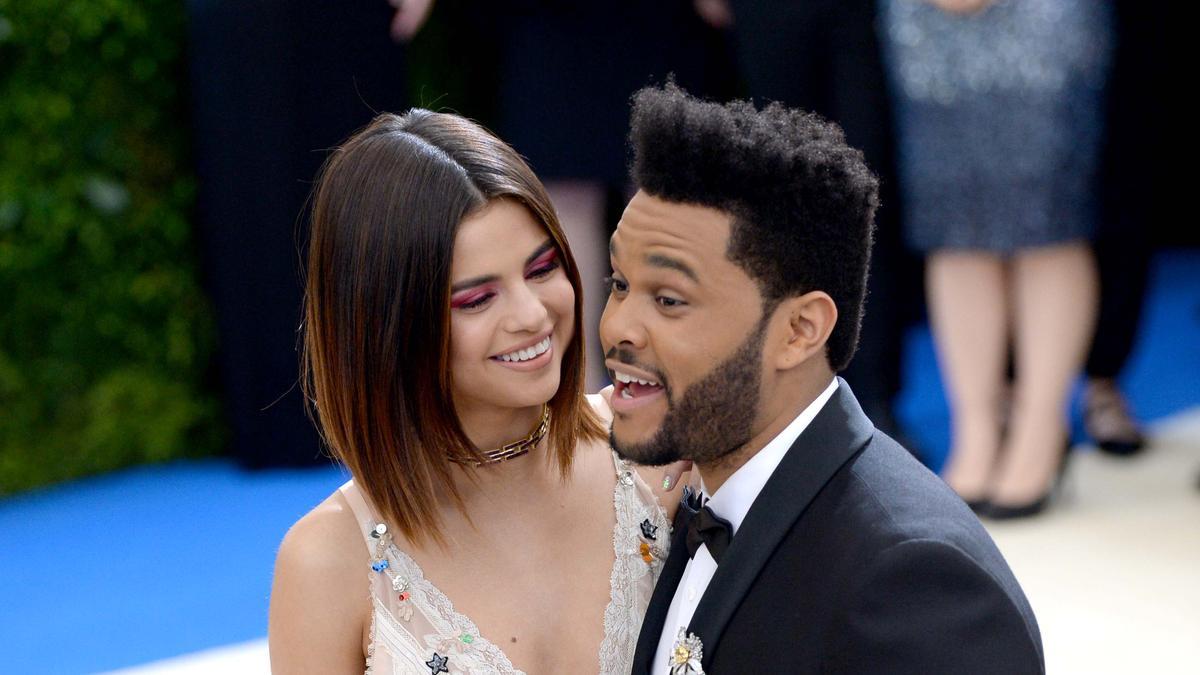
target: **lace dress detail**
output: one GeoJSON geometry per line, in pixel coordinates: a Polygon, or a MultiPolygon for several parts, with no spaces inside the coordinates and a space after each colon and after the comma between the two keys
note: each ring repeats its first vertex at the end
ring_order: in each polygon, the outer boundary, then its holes
{"type": "Polygon", "coordinates": [[[671,529],[664,511],[651,491],[632,468],[614,454],[618,475],[614,496],[615,525],[613,534],[614,562],[610,580],[611,598],[604,615],[604,635],[599,654],[599,673],[631,673],[634,653],[642,620],[655,584],[661,572],[669,547],[671,529]]]}
{"type": "MultiPolygon", "coordinates": [[[[381,522],[353,480],[340,488],[358,521],[372,558],[368,579],[373,608],[365,672],[380,675],[420,674],[425,675],[507,675],[520,673],[499,647],[482,637],[473,621],[455,610],[450,599],[426,579],[419,565],[395,544],[386,524],[381,522]]],[[[604,613],[604,635],[598,656],[599,672],[604,675],[630,672],[641,621],[665,558],[671,530],[665,514],[654,495],[636,473],[614,454],[616,481],[614,489],[614,561],[610,581],[610,601],[604,613]]]]}

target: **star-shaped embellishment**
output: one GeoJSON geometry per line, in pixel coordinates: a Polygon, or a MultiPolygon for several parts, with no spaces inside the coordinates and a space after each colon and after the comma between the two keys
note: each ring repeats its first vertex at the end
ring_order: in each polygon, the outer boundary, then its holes
{"type": "Polygon", "coordinates": [[[652,540],[656,540],[656,536],[658,527],[652,524],[648,518],[641,522],[640,527],[643,536],[647,539],[652,540]]]}
{"type": "Polygon", "coordinates": [[[435,652],[430,660],[424,663],[430,668],[431,675],[439,675],[439,673],[448,673],[449,671],[447,667],[448,660],[448,656],[442,656],[435,652]]]}

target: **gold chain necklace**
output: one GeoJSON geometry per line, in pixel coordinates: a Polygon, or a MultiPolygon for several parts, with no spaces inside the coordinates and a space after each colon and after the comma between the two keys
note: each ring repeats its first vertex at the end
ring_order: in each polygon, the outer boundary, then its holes
{"type": "Polygon", "coordinates": [[[526,437],[502,446],[500,448],[482,452],[484,459],[480,461],[470,458],[450,457],[451,461],[461,464],[477,467],[502,462],[526,454],[538,444],[547,434],[550,412],[548,405],[543,405],[543,412],[540,420],[526,437]]]}

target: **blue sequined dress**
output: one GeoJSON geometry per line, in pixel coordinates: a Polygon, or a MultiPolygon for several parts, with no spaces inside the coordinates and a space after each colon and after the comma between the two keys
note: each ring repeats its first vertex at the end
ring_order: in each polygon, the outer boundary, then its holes
{"type": "Polygon", "coordinates": [[[999,0],[976,14],[954,15],[921,0],[879,0],[881,40],[894,98],[900,176],[907,240],[915,250],[970,249],[1007,254],[1019,249],[1087,238],[1092,232],[1095,215],[1093,185],[1102,131],[1102,94],[1112,42],[1110,4],[1096,0],[999,0]]]}

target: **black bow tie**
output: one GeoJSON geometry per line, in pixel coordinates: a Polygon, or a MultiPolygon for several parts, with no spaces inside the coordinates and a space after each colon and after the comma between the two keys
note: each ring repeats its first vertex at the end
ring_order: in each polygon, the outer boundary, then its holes
{"type": "Polygon", "coordinates": [[[714,560],[719,564],[730,543],[732,536],[732,526],[728,521],[719,517],[707,506],[702,506],[689,521],[686,536],[686,543],[690,558],[694,556],[701,544],[705,544],[714,560]]]}

